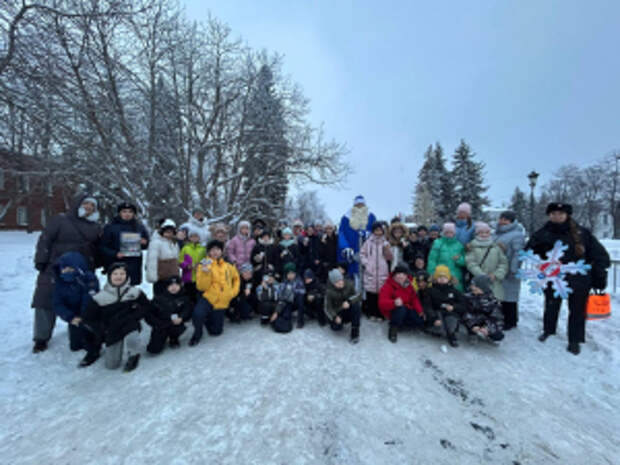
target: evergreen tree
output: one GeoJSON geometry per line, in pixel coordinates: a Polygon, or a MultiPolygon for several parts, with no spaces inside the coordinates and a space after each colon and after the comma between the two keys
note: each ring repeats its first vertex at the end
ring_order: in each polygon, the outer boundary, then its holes
{"type": "Polygon", "coordinates": [[[434,148],[430,144],[424,154],[424,163],[418,175],[418,183],[415,190],[415,198],[417,199],[423,185],[425,193],[423,200],[425,213],[424,217],[430,217],[434,219],[445,217],[446,206],[446,202],[450,203],[453,196],[452,188],[449,182],[449,173],[446,167],[441,145],[437,142],[434,148]],[[430,199],[425,199],[427,195],[430,199]]]}
{"type": "Polygon", "coordinates": [[[524,192],[519,189],[517,186],[511,198],[509,209],[513,211],[516,215],[517,221],[523,225],[529,227],[529,204],[524,192]]]}
{"type": "Polygon", "coordinates": [[[482,208],[489,205],[489,199],[484,195],[488,188],[484,183],[484,163],[475,161],[474,154],[468,144],[462,139],[453,156],[453,165],[450,177],[454,186],[455,196],[455,205],[464,202],[468,202],[472,207],[472,217],[477,218],[482,217],[482,208]]]}
{"type": "Polygon", "coordinates": [[[451,172],[447,169],[443,149],[439,143],[440,142],[436,142],[434,151],[435,169],[437,170],[440,184],[440,192],[439,199],[434,201],[438,204],[437,209],[438,217],[443,221],[448,219],[456,209],[457,205],[455,202],[455,192],[453,183],[451,177],[451,172]]]}
{"type": "Polygon", "coordinates": [[[424,184],[418,183],[415,194],[414,207],[414,222],[420,225],[421,224],[428,225],[436,221],[436,215],[435,206],[432,198],[428,190],[424,184]]]}

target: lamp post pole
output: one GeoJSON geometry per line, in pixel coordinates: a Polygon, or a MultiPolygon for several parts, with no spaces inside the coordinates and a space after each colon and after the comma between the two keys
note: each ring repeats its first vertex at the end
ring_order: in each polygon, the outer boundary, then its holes
{"type": "Polygon", "coordinates": [[[539,175],[540,174],[535,171],[534,170],[528,174],[529,184],[531,189],[530,196],[530,235],[534,234],[534,212],[535,204],[534,191],[539,175]]]}

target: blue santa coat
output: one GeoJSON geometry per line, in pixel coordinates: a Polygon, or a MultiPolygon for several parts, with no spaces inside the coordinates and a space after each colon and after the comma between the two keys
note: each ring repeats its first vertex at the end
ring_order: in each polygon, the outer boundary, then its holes
{"type": "Polygon", "coordinates": [[[92,272],[88,271],[88,265],[84,256],[78,252],[69,252],[62,255],[58,260],[54,266],[55,278],[55,283],[53,295],[52,307],[55,313],[66,322],[70,322],[74,317],[81,316],[91,298],[99,289],[99,284],[97,278],[92,272]],[[61,277],[61,270],[66,267],[71,267],[76,271],[69,275],[68,280],[61,277]]]}
{"type": "MultiPolygon", "coordinates": [[[[369,236],[372,231],[372,225],[376,222],[376,218],[373,213],[369,213],[366,228],[360,231],[352,229],[350,225],[350,221],[351,209],[342,217],[338,232],[338,261],[345,261],[342,251],[347,248],[351,248],[356,254],[359,253],[361,243],[369,236]],[[362,240],[360,242],[360,236],[362,236],[362,240]]],[[[347,272],[349,276],[353,276],[359,272],[359,267],[357,262],[354,262],[349,265],[347,272]]]]}

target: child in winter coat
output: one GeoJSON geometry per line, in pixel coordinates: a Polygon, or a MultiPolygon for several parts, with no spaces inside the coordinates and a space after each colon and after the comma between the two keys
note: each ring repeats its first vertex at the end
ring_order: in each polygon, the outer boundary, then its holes
{"type": "Polygon", "coordinates": [[[504,295],[502,282],[508,271],[508,261],[500,245],[495,243],[491,236],[491,228],[487,223],[481,222],[476,223],[476,237],[467,246],[466,260],[467,268],[473,277],[484,275],[490,277],[492,291],[496,298],[501,301],[504,295]]]}
{"type": "Polygon", "coordinates": [[[292,331],[292,312],[297,308],[298,316],[297,328],[302,328],[304,325],[304,302],[305,288],[303,283],[297,275],[294,263],[289,263],[284,266],[284,274],[285,278],[279,288],[278,297],[278,305],[269,319],[275,332],[279,332],[286,333],[292,331]]]}
{"type": "Polygon", "coordinates": [[[258,303],[258,312],[260,315],[260,319],[261,325],[265,325],[269,323],[271,317],[274,313],[278,304],[279,296],[279,291],[280,285],[275,279],[273,272],[271,272],[263,275],[262,283],[257,288],[256,292],[258,303]]]}
{"type": "Polygon", "coordinates": [[[457,206],[457,217],[455,221],[455,237],[464,245],[468,244],[474,237],[475,233],[475,226],[471,218],[472,208],[469,203],[464,202],[457,206]]]}
{"type": "Polygon", "coordinates": [[[253,276],[254,282],[254,287],[258,287],[262,282],[262,280],[264,275],[272,270],[278,279],[280,275],[277,272],[279,264],[279,257],[277,249],[274,244],[271,232],[267,229],[262,229],[259,237],[257,243],[252,250],[251,255],[251,262],[254,267],[254,272],[253,276]]]}
{"type": "Polygon", "coordinates": [[[283,278],[285,274],[283,269],[286,264],[291,263],[297,268],[301,266],[301,256],[297,240],[294,238],[292,230],[288,227],[285,227],[281,232],[282,237],[276,248],[278,259],[278,264],[276,270],[276,275],[283,278]]]}
{"type": "Polygon", "coordinates": [[[406,263],[405,256],[405,251],[409,245],[409,232],[407,227],[400,221],[396,221],[389,226],[388,240],[390,244],[392,259],[390,262],[390,271],[393,273],[397,266],[401,265],[406,263]]]}
{"type": "Polygon", "coordinates": [[[183,283],[179,277],[172,277],[165,280],[166,289],[159,295],[154,297],[153,301],[146,314],[145,320],[152,328],[150,340],[147,346],[147,351],[152,354],[158,354],[162,352],[165,346],[166,341],[169,340],[169,347],[174,348],[179,347],[179,338],[186,329],[184,322],[189,321],[192,315],[193,305],[190,298],[183,291],[183,283]]]}
{"type": "Polygon", "coordinates": [[[397,335],[399,330],[407,327],[418,328],[423,326],[425,318],[424,311],[413,286],[412,281],[409,275],[410,271],[405,265],[400,265],[395,268],[393,272],[381,289],[379,296],[379,307],[385,318],[390,321],[388,336],[389,340],[394,343],[397,342],[397,335]]]}
{"type": "Polygon", "coordinates": [[[196,272],[200,263],[206,256],[206,247],[200,243],[200,231],[190,225],[187,232],[188,241],[183,245],[178,258],[182,274],[182,282],[184,286],[185,293],[194,305],[196,304],[198,295],[196,287],[196,272]]]}
{"type": "MultiPolygon", "coordinates": [[[[80,252],[67,252],[60,257],[53,267],[56,278],[53,293],[52,308],[59,317],[68,323],[68,332],[71,352],[83,349],[88,350],[92,342],[87,330],[82,326],[82,316],[93,295],[99,291],[99,282],[93,273],[89,271],[87,260],[80,252]]],[[[79,366],[87,366],[96,361],[85,356],[79,366]]]]}
{"type": "Polygon", "coordinates": [[[437,266],[443,265],[448,267],[452,278],[455,282],[455,287],[462,292],[464,288],[463,280],[464,276],[463,271],[466,264],[465,259],[465,250],[463,244],[455,238],[455,233],[456,229],[454,223],[444,223],[442,237],[435,240],[431,249],[428,260],[427,270],[430,275],[434,276],[437,266]]]}
{"type": "Polygon", "coordinates": [[[325,291],[323,285],[318,280],[314,273],[311,269],[307,269],[304,273],[304,281],[306,292],[304,302],[304,307],[306,314],[312,318],[316,318],[320,326],[324,326],[326,324],[326,320],[324,310],[324,297],[325,291]]]}
{"type": "Polygon", "coordinates": [[[493,296],[491,279],[485,275],[478,275],[473,278],[470,286],[471,292],[465,295],[466,301],[466,310],[461,319],[471,334],[475,334],[482,338],[496,342],[500,341],[504,338],[503,329],[503,316],[500,302],[493,296]]]}
{"type": "Polygon", "coordinates": [[[202,293],[194,310],[192,318],[194,332],[188,345],[195,346],[200,340],[203,333],[203,324],[207,329],[209,335],[214,336],[220,335],[223,330],[224,315],[231,302],[239,294],[240,279],[236,267],[225,261],[222,256],[225,243],[217,240],[211,240],[207,246],[207,252],[208,258],[203,261],[197,272],[197,290],[202,293]]]}
{"type": "MultiPolygon", "coordinates": [[[[140,358],[139,347],[139,333],[141,329],[140,321],[143,317],[150,304],[144,293],[136,286],[131,286],[125,263],[119,262],[111,265],[108,269],[108,280],[103,289],[94,296],[84,312],[84,322],[93,332],[97,336],[99,341],[106,343],[105,358],[105,367],[111,369],[116,369],[121,365],[122,359],[127,360],[123,371],[131,371],[137,367],[140,358]]],[[[99,347],[97,345],[95,352],[91,354],[90,359],[98,357],[99,347]]]]}
{"type": "Polygon", "coordinates": [[[384,318],[378,309],[378,295],[381,288],[387,279],[389,274],[389,268],[388,264],[393,258],[389,242],[384,238],[384,230],[381,223],[375,222],[372,227],[372,233],[368,240],[362,245],[360,257],[363,268],[363,283],[366,294],[366,299],[364,302],[364,313],[373,321],[378,321],[384,318]]]}
{"type": "Polygon", "coordinates": [[[247,221],[240,221],[237,227],[237,234],[227,242],[225,249],[225,254],[233,265],[235,265],[240,272],[240,266],[251,261],[251,254],[256,242],[250,235],[250,223],[247,221]]]}
{"type": "Polygon", "coordinates": [[[338,261],[338,236],[335,230],[334,224],[329,220],[324,223],[324,232],[321,237],[319,248],[320,271],[317,275],[318,280],[322,283],[326,283],[328,272],[335,267],[338,261]]]}
{"type": "Polygon", "coordinates": [[[361,293],[356,290],[353,281],[345,280],[344,276],[339,269],[332,269],[329,274],[327,287],[325,297],[325,313],[327,318],[330,322],[331,329],[335,331],[341,331],[345,323],[351,323],[350,342],[356,344],[359,340],[359,334],[361,310],[360,307],[361,293]]]}
{"type": "Polygon", "coordinates": [[[460,317],[463,313],[465,309],[465,301],[463,296],[451,282],[451,276],[449,268],[444,265],[438,265],[435,270],[433,285],[429,290],[429,315],[426,317],[433,319],[433,331],[438,335],[443,330],[451,346],[458,347],[457,335],[460,317]]]}
{"type": "Polygon", "coordinates": [[[229,309],[228,316],[231,322],[239,323],[244,320],[248,320],[252,319],[252,314],[257,308],[256,294],[253,291],[252,271],[253,269],[251,263],[246,263],[239,266],[240,280],[240,291],[236,298],[233,301],[229,309]]]}
{"type": "Polygon", "coordinates": [[[305,232],[305,236],[299,238],[298,243],[299,243],[301,259],[302,259],[301,265],[301,269],[311,269],[316,274],[320,268],[320,238],[317,234],[314,223],[306,226],[305,232]]]}
{"type": "Polygon", "coordinates": [[[162,222],[158,231],[154,233],[147,249],[146,270],[146,278],[148,282],[153,283],[153,294],[156,295],[162,292],[165,288],[164,280],[174,276],[179,276],[179,265],[178,260],[180,251],[175,237],[176,233],[176,224],[171,219],[167,219],[162,222]]]}

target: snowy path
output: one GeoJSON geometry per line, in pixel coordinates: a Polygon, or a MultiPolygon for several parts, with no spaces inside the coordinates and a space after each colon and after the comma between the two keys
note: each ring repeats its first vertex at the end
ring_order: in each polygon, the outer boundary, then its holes
{"type": "MultiPolygon", "coordinates": [[[[441,352],[442,341],[417,334],[402,334],[395,346],[386,339],[387,326],[363,321],[360,345],[350,346],[344,334],[334,334],[312,323],[287,335],[277,335],[255,323],[227,327],[220,338],[205,338],[197,348],[187,348],[188,332],[182,337],[182,348],[153,357],[144,354],[137,372],[129,374],[106,370],[101,362],[81,371],[76,366],[82,355],[69,352],[65,323],[59,323],[49,350],[36,356],[30,354],[32,314],[29,305],[35,274],[31,267],[35,235],[0,233],[0,293],[3,305],[0,315],[0,462],[8,464],[261,464],[585,464],[620,464],[620,378],[618,317],[588,325],[588,342],[578,358],[566,353],[565,310],[562,315],[559,335],[542,344],[535,340],[541,326],[540,298],[523,293],[520,326],[498,347],[462,341],[461,348],[441,352]]],[[[148,329],[141,334],[146,344],[148,329]]]]}

